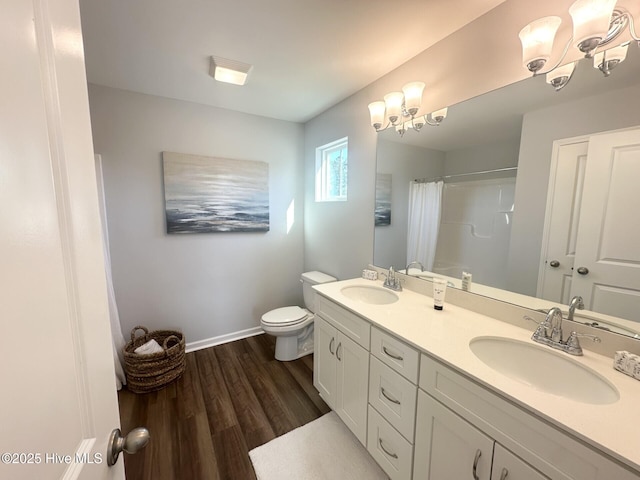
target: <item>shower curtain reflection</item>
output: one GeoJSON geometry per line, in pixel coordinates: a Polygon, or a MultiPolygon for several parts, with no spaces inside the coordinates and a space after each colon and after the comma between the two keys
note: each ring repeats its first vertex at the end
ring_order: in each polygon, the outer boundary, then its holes
{"type": "Polygon", "coordinates": [[[440,223],[443,185],[443,181],[423,183],[414,181],[410,183],[408,218],[407,251],[407,264],[414,261],[420,261],[424,266],[425,270],[433,271],[440,223]]]}

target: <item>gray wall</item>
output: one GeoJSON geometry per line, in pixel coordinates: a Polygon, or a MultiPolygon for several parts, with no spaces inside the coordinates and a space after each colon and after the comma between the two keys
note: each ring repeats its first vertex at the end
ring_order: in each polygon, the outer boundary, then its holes
{"type": "Polygon", "coordinates": [[[303,269],[303,126],[201,105],[90,85],[89,92],[95,151],[103,156],[105,185],[114,285],[125,337],[133,326],[142,324],[152,328],[181,328],[188,342],[201,341],[256,327],[262,314],[273,308],[302,302],[299,277],[303,269]],[[266,233],[223,233],[167,235],[164,217],[162,151],[169,151],[235,159],[255,160],[269,162],[270,231],[266,233]],[[293,202],[295,206],[295,223],[287,233],[286,211],[293,202]]]}
{"type": "MultiPolygon", "coordinates": [[[[520,138],[517,137],[462,149],[453,150],[446,152],[446,158],[444,166],[444,174],[447,175],[482,171],[516,166],[518,162],[519,149],[520,145],[520,138]]],[[[469,179],[474,178],[483,179],[496,177],[497,175],[492,176],[472,177],[464,177],[469,179]]]]}
{"type": "Polygon", "coordinates": [[[516,187],[515,206],[510,245],[508,283],[512,291],[535,296],[536,292],[544,223],[553,142],[556,140],[640,125],[640,89],[636,86],[528,113],[524,115],[516,187]]]}

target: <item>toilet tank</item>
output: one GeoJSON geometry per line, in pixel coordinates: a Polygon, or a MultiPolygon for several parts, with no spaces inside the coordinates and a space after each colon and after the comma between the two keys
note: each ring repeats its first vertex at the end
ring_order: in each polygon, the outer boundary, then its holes
{"type": "Polygon", "coordinates": [[[312,271],[310,272],[306,272],[301,275],[301,281],[303,284],[303,294],[305,307],[311,312],[315,312],[315,299],[316,293],[311,286],[338,281],[336,278],[324,273],[317,271],[312,271]]]}

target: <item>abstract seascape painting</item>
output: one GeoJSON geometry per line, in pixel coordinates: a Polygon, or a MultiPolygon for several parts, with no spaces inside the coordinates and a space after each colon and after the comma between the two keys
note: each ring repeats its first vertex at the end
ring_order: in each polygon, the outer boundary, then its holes
{"type": "Polygon", "coordinates": [[[269,232],[269,209],[268,164],[264,162],[210,157],[167,152],[163,152],[165,203],[167,233],[249,232],[269,232]]]}
{"type": "Polygon", "coordinates": [[[375,226],[389,226],[391,223],[391,196],[392,176],[391,174],[377,173],[376,176],[375,211],[375,226]]]}

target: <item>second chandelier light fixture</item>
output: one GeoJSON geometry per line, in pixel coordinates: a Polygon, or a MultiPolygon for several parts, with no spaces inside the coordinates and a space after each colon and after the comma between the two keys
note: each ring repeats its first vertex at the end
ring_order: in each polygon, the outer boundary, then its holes
{"type": "MultiPolygon", "coordinates": [[[[620,35],[628,25],[631,38],[640,43],[640,37],[635,33],[634,20],[630,13],[621,7],[616,8],[616,0],[576,0],[569,9],[573,24],[573,35],[564,48],[561,57],[555,65],[546,71],[547,82],[557,90],[562,89],[572,78],[576,62],[560,66],[572,45],[578,48],[586,58],[594,58],[594,67],[599,69],[605,76],[609,75],[612,69],[625,59],[629,42],[595,54],[597,48],[607,45],[620,35]]],[[[524,27],[519,34],[522,45],[524,66],[535,75],[541,74],[551,56],[555,36],[561,23],[560,17],[550,16],[538,19],[524,27]]]]}
{"type": "Polygon", "coordinates": [[[379,101],[373,102],[368,105],[371,119],[371,125],[379,132],[393,126],[402,137],[409,128],[419,132],[426,125],[437,126],[443,121],[447,114],[447,107],[434,112],[416,117],[416,115],[420,109],[422,101],[422,95],[426,84],[422,82],[412,82],[407,84],[402,88],[402,92],[393,92],[384,96],[384,101],[379,101]]]}

